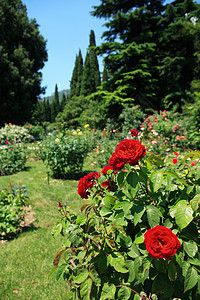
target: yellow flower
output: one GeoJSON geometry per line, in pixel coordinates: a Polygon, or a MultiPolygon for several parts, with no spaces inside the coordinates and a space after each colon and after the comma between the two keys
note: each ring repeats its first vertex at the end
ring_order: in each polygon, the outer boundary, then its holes
{"type": "Polygon", "coordinates": [[[57,138],[56,137],[55,142],[59,142],[59,139],[57,138]]]}
{"type": "Polygon", "coordinates": [[[85,128],[89,127],[89,124],[85,124],[84,127],[85,128]]]}
{"type": "Polygon", "coordinates": [[[78,132],[73,132],[73,135],[76,135],[77,133],[78,132]]]}
{"type": "Polygon", "coordinates": [[[80,129],[77,129],[77,132],[80,132],[80,129]]]}
{"type": "Polygon", "coordinates": [[[81,136],[82,134],[82,132],[78,132],[78,135],[81,136]]]}

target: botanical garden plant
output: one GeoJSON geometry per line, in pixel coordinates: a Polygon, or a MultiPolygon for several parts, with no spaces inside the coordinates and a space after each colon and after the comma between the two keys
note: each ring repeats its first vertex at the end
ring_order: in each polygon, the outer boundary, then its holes
{"type": "Polygon", "coordinates": [[[24,219],[24,215],[23,206],[25,203],[26,196],[25,196],[19,191],[16,196],[13,189],[7,190],[0,189],[0,239],[7,239],[12,238],[19,232],[21,225],[21,223],[24,219]]]}
{"type": "Polygon", "coordinates": [[[10,175],[14,173],[18,172],[24,169],[26,161],[26,155],[23,148],[19,145],[13,145],[8,141],[5,142],[6,145],[0,148],[0,176],[6,175],[10,175]]]}
{"type": "Polygon", "coordinates": [[[0,142],[1,144],[5,144],[6,141],[9,141],[10,144],[14,144],[22,142],[26,142],[30,140],[32,137],[29,133],[29,131],[24,127],[16,125],[9,123],[10,124],[5,124],[5,126],[0,129],[0,142]]]}
{"type": "Polygon", "coordinates": [[[41,158],[47,163],[47,167],[52,171],[53,177],[58,178],[63,178],[72,177],[76,175],[82,171],[84,159],[87,155],[89,151],[89,141],[82,135],[77,135],[79,134],[73,135],[74,134],[67,135],[63,135],[61,132],[56,138],[55,135],[50,136],[44,141],[44,145],[43,150],[41,154],[41,158]]]}
{"type": "Polygon", "coordinates": [[[93,172],[80,179],[78,186],[78,192],[83,202],[79,213],[73,213],[67,204],[59,203],[58,208],[62,218],[53,229],[53,237],[63,234],[63,245],[54,260],[54,267],[50,273],[56,270],[56,280],[67,280],[69,287],[68,299],[144,299],[169,299],[197,300],[200,296],[200,254],[199,250],[200,244],[199,208],[200,200],[200,171],[198,167],[199,151],[191,152],[179,161],[178,155],[175,163],[167,167],[163,158],[154,154],[146,153],[145,147],[138,141],[134,139],[125,139],[120,142],[110,158],[108,165],[104,167],[101,173],[93,172]]]}

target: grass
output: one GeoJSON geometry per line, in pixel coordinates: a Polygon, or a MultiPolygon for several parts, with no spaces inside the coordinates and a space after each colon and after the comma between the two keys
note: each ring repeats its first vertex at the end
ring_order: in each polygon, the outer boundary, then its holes
{"type": "MultiPolygon", "coordinates": [[[[0,249],[0,299],[4,300],[9,299],[43,299],[66,299],[67,295],[67,286],[66,282],[57,282],[54,274],[48,279],[48,274],[53,266],[53,260],[59,250],[62,246],[62,237],[54,239],[51,235],[51,229],[59,219],[59,214],[57,208],[58,202],[65,203],[73,207],[77,211],[84,201],[77,193],[78,180],[55,180],[51,178],[49,184],[47,178],[46,169],[41,161],[26,162],[26,170],[16,174],[0,177],[0,186],[6,188],[10,183],[14,185],[27,185],[29,200],[28,204],[30,204],[35,212],[35,220],[31,227],[16,238],[3,245],[0,249]]],[[[90,165],[92,158],[89,156],[84,165],[83,173],[81,177],[86,173],[100,170],[90,165]]]]}

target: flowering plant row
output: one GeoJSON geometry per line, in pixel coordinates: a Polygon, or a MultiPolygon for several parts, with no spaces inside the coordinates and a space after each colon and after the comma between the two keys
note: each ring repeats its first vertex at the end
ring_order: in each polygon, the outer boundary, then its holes
{"type": "Polygon", "coordinates": [[[176,164],[176,169],[164,166],[164,161],[161,157],[153,154],[147,154],[144,146],[139,141],[125,139],[119,143],[111,157],[108,165],[104,167],[101,173],[93,172],[80,179],[78,186],[78,193],[84,201],[79,214],[74,214],[66,204],[59,203],[59,210],[61,214],[61,219],[53,229],[53,237],[63,234],[63,247],[55,257],[52,272],[56,269],[56,279],[61,280],[68,280],[70,290],[67,299],[167,299],[200,299],[200,254],[199,250],[200,244],[199,208],[200,200],[200,172],[197,165],[191,166],[190,160],[200,159],[200,151],[190,152],[176,164]]]}
{"type": "Polygon", "coordinates": [[[0,143],[4,145],[7,140],[8,142],[9,140],[10,144],[15,144],[21,142],[25,142],[29,141],[32,137],[32,135],[30,135],[27,129],[27,128],[16,125],[9,123],[10,124],[5,124],[5,126],[0,129],[0,143]]]}

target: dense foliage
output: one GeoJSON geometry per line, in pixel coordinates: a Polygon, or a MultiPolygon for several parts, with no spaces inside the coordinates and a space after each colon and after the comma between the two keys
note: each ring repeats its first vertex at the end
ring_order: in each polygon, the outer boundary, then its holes
{"type": "Polygon", "coordinates": [[[0,65],[0,75],[1,79],[0,92],[0,103],[1,107],[0,114],[0,126],[9,121],[16,124],[21,124],[31,119],[33,106],[36,102],[38,97],[44,90],[40,87],[42,76],[39,70],[43,68],[44,63],[47,59],[46,42],[40,33],[35,19],[31,20],[28,19],[26,7],[21,0],[12,1],[8,0],[0,0],[0,54],[1,58],[0,65]]]}
{"type": "Polygon", "coordinates": [[[16,194],[15,193],[13,188],[9,189],[11,190],[6,190],[0,189],[0,239],[4,239],[13,238],[19,231],[21,227],[21,223],[24,219],[24,215],[23,206],[25,202],[27,196],[22,195],[24,194],[18,190],[16,194]]]}
{"type": "MultiPolygon", "coordinates": [[[[109,164],[103,168],[101,173],[93,172],[80,179],[78,186],[78,192],[81,198],[85,199],[79,213],[74,214],[69,206],[63,203],[59,203],[58,208],[61,214],[61,219],[53,229],[52,234],[56,237],[61,233],[63,237],[63,247],[54,259],[54,268],[52,272],[56,270],[56,280],[68,280],[69,286],[68,299],[147,299],[175,299],[190,300],[199,299],[200,292],[199,285],[200,276],[199,253],[200,242],[199,235],[200,174],[196,164],[200,158],[200,151],[191,152],[181,159],[168,166],[160,156],[144,152],[145,148],[135,139],[125,139],[119,143],[109,160],[109,164]],[[191,163],[195,159],[196,163],[191,163]]],[[[132,131],[133,136],[137,135],[137,131],[132,131]]]]}

